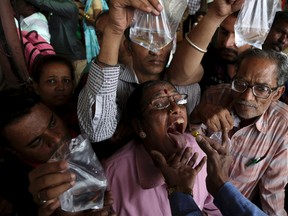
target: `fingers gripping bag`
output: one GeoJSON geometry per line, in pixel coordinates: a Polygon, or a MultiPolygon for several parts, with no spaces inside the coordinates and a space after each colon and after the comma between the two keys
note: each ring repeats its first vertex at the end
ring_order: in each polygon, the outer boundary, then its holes
{"type": "Polygon", "coordinates": [[[159,1],[163,8],[163,9],[158,17],[150,13],[147,13],[137,9],[135,11],[130,29],[130,40],[154,52],[157,52],[164,47],[170,43],[174,38],[176,34],[177,29],[187,5],[187,0],[161,0],[159,1]]]}
{"type": "Polygon", "coordinates": [[[246,44],[249,44],[257,48],[262,49],[262,45],[264,42],[268,34],[272,24],[276,11],[281,10],[279,0],[245,0],[241,9],[239,13],[234,27],[235,31],[235,42],[237,47],[240,47],[246,44]]]}
{"type": "Polygon", "coordinates": [[[104,171],[94,152],[88,139],[84,139],[80,134],[77,138],[71,140],[71,142],[62,145],[58,149],[53,155],[50,159],[50,161],[57,161],[66,160],[68,163],[68,170],[76,175],[75,185],[71,188],[60,195],[60,201],[62,210],[69,212],[76,212],[85,210],[90,209],[101,209],[103,206],[104,198],[104,194],[107,185],[107,181],[105,176],[104,171]]]}

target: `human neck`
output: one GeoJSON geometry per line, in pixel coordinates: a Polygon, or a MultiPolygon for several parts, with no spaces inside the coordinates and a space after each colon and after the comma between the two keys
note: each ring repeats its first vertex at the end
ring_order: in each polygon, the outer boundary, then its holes
{"type": "Polygon", "coordinates": [[[143,83],[147,81],[154,80],[158,80],[160,79],[160,75],[162,74],[152,74],[142,73],[138,71],[138,72],[135,70],[136,75],[139,82],[139,83],[143,83]]]}

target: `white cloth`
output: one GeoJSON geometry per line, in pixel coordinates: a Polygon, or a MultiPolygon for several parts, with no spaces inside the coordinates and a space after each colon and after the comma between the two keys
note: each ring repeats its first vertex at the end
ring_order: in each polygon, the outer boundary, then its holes
{"type": "Polygon", "coordinates": [[[48,43],[50,43],[50,39],[51,37],[49,31],[48,22],[45,16],[40,12],[36,12],[29,16],[24,18],[21,15],[20,20],[20,24],[21,30],[28,31],[28,32],[33,30],[38,32],[38,34],[42,36],[48,43]]]}

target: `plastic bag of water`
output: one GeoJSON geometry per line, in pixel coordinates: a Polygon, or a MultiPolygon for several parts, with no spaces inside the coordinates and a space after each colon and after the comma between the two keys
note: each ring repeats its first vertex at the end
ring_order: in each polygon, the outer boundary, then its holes
{"type": "Polygon", "coordinates": [[[135,10],[132,22],[130,29],[130,38],[133,42],[138,44],[154,52],[157,52],[167,45],[172,42],[176,34],[177,29],[184,12],[187,6],[187,0],[159,0],[160,4],[164,7],[159,16],[152,15],[151,13],[147,13],[140,10],[135,10]]]}
{"type": "Polygon", "coordinates": [[[235,31],[235,42],[237,47],[240,47],[246,44],[249,44],[257,48],[262,49],[262,45],[264,42],[270,30],[276,11],[281,10],[280,3],[279,5],[279,0],[245,0],[245,1],[239,13],[234,27],[235,31]]]}
{"type": "Polygon", "coordinates": [[[53,155],[49,161],[55,161],[66,160],[68,163],[69,171],[75,173],[76,177],[76,182],[74,186],[65,192],[60,196],[60,201],[62,210],[70,212],[76,212],[85,210],[90,209],[101,209],[103,206],[104,198],[104,194],[107,185],[107,181],[105,176],[104,171],[93,150],[89,141],[86,139],[84,139],[81,135],[76,138],[71,140],[70,144],[63,144],[53,155]]]}

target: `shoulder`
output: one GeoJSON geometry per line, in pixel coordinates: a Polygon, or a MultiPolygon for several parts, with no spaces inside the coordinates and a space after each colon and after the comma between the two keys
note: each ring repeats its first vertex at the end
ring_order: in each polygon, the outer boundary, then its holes
{"type": "Polygon", "coordinates": [[[135,145],[137,145],[137,143],[133,140],[129,142],[115,153],[113,155],[103,162],[105,168],[106,167],[108,169],[114,167],[120,166],[120,164],[128,162],[134,160],[135,151],[135,145]]]}
{"type": "Polygon", "coordinates": [[[275,118],[279,119],[280,122],[285,124],[287,127],[288,123],[288,114],[287,116],[288,110],[288,105],[280,101],[276,101],[278,102],[272,102],[268,110],[267,110],[269,115],[271,118],[275,118]]]}

